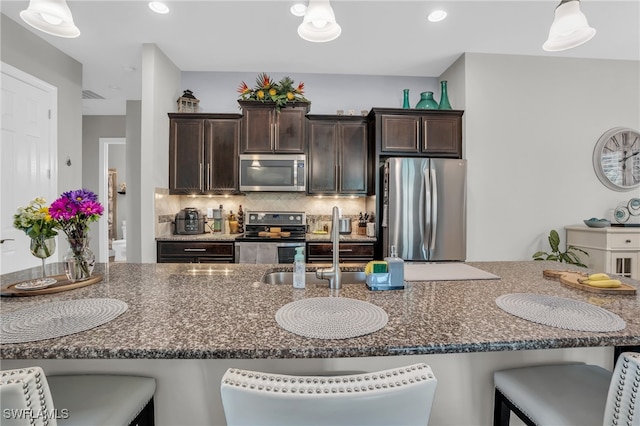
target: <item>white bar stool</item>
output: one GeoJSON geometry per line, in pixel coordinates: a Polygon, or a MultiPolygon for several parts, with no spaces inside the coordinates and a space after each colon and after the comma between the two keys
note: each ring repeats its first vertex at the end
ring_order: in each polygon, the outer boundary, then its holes
{"type": "Polygon", "coordinates": [[[54,375],[46,377],[41,367],[31,367],[22,369],[8,370],[0,372],[1,407],[3,415],[2,426],[34,425],[53,426],[125,426],[129,425],[150,426],[154,425],[154,413],[153,398],[156,388],[156,382],[154,378],[136,376],[91,374],[81,375],[54,375]]]}
{"type": "Polygon", "coordinates": [[[618,359],[613,374],[605,369],[594,365],[576,364],[544,365],[503,370],[494,373],[495,394],[493,426],[508,426],[511,410],[527,425],[577,425],[581,426],[596,425],[611,425],[640,426],[640,401],[638,401],[638,390],[640,383],[640,353],[624,352],[618,359]]]}
{"type": "Polygon", "coordinates": [[[363,425],[427,425],[435,392],[437,381],[429,366],[424,363],[394,369],[362,374],[333,376],[295,376],[234,369],[228,369],[221,380],[221,396],[228,426],[245,425],[277,426],[346,425],[350,426],[363,425]]]}

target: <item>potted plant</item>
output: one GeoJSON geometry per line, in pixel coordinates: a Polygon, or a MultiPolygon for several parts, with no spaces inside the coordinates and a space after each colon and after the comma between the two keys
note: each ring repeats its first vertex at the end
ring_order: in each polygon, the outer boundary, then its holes
{"type": "Polygon", "coordinates": [[[574,246],[570,245],[567,246],[566,251],[561,252],[559,247],[560,239],[558,232],[555,230],[551,230],[548,239],[551,249],[551,253],[547,253],[542,251],[535,252],[532,257],[536,260],[548,260],[567,263],[587,268],[587,266],[581,262],[576,252],[580,252],[588,256],[590,255],[583,250],[574,246]]]}
{"type": "Polygon", "coordinates": [[[288,103],[303,102],[310,102],[304,96],[304,83],[300,82],[297,86],[294,86],[294,82],[289,76],[285,77],[278,82],[273,81],[270,76],[265,73],[260,73],[256,80],[256,85],[252,90],[243,80],[237,90],[239,94],[240,100],[247,101],[274,102],[277,110],[283,107],[288,103]]]}

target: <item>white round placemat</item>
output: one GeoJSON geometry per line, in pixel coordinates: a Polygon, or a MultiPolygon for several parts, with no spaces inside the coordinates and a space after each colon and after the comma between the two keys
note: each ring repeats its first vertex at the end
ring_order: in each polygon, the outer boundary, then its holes
{"type": "Polygon", "coordinates": [[[104,298],[94,298],[46,303],[46,304],[34,306],[6,314],[0,315],[0,324],[1,328],[0,339],[1,344],[29,342],[59,337],[87,330],[109,322],[128,310],[128,305],[120,300],[104,298]]]}
{"type": "Polygon", "coordinates": [[[305,337],[327,339],[343,339],[357,337],[374,332],[384,327],[388,320],[388,314],[381,308],[368,302],[342,297],[321,297],[304,299],[292,302],[280,308],[276,313],[275,319],[281,327],[288,331],[305,337]]]}
{"type": "Polygon", "coordinates": [[[553,296],[524,293],[516,293],[499,296],[496,300],[496,304],[502,309],[511,314],[527,320],[554,327],[579,331],[602,332],[611,332],[621,330],[626,327],[625,321],[617,315],[602,308],[580,301],[553,296]]]}

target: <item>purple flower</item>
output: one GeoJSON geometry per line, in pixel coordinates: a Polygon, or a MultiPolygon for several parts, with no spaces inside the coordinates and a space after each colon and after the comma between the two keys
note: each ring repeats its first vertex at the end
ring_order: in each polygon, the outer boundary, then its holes
{"type": "Polygon", "coordinates": [[[97,202],[98,198],[96,194],[89,190],[83,189],[78,190],[69,191],[62,194],[63,196],[68,198],[77,204],[81,204],[87,201],[97,202]]]}

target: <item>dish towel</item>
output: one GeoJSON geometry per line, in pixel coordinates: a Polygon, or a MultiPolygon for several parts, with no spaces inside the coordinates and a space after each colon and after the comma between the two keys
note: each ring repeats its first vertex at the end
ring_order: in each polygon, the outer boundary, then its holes
{"type": "Polygon", "coordinates": [[[500,277],[488,272],[479,269],[463,263],[454,262],[450,263],[423,263],[405,262],[404,267],[404,277],[405,281],[436,281],[465,280],[483,280],[500,279],[500,277]]]}

